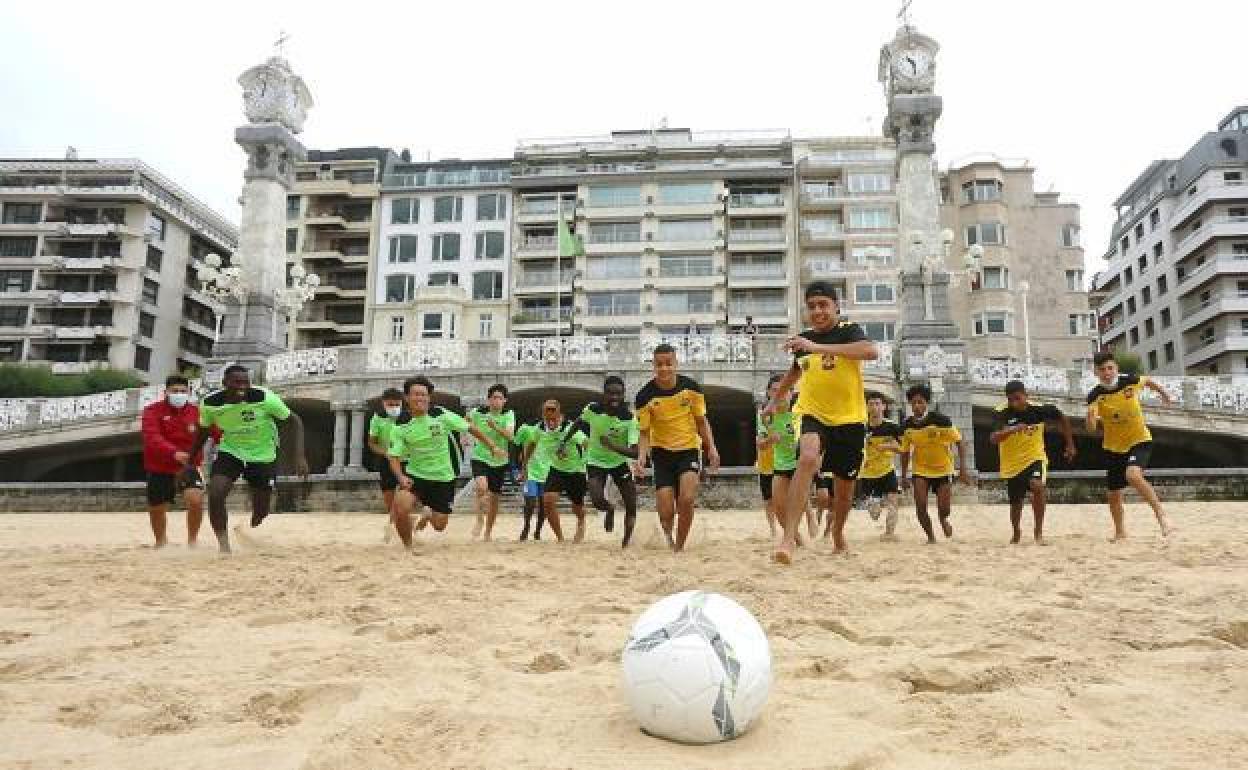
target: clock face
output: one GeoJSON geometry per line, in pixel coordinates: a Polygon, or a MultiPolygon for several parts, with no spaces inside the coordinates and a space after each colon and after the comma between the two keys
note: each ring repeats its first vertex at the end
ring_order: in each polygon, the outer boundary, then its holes
{"type": "Polygon", "coordinates": [[[927,50],[919,48],[911,48],[899,52],[893,62],[894,70],[898,76],[910,79],[925,78],[931,70],[932,62],[931,54],[927,50]]]}

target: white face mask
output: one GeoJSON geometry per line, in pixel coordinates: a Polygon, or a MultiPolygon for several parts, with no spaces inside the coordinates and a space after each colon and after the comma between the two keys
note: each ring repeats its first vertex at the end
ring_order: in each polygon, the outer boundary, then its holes
{"type": "Polygon", "coordinates": [[[400,416],[401,412],[401,407],[386,407],[385,410],[387,414],[390,418],[396,418],[400,416]]]}
{"type": "Polygon", "coordinates": [[[182,408],[189,402],[189,394],[185,393],[170,393],[167,397],[171,406],[175,408],[182,408]]]}

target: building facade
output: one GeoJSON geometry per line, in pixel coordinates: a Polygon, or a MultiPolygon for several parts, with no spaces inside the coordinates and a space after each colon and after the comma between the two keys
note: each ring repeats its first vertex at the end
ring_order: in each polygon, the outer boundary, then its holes
{"type": "Polygon", "coordinates": [[[1217,130],[1204,135],[1179,159],[1154,160],[1115,202],[1118,214],[1106,256],[1107,267],[1094,278],[1093,295],[1099,317],[1100,340],[1105,347],[1138,353],[1145,372],[1169,375],[1190,374],[1227,376],[1248,381],[1248,184],[1248,107],[1238,107],[1219,123],[1217,130]]]}
{"type": "Polygon", "coordinates": [[[314,296],[301,311],[292,331],[291,348],[333,347],[367,342],[370,328],[366,322],[366,307],[376,272],[369,269],[377,244],[382,174],[388,162],[398,158],[391,150],[371,147],[328,150],[308,150],[307,160],[296,165],[294,186],[287,200],[286,245],[288,267],[300,261],[308,272],[321,279],[314,296]]]}
{"type": "Polygon", "coordinates": [[[381,220],[373,261],[373,281],[367,318],[373,342],[396,343],[422,339],[498,339],[507,335],[513,204],[510,184],[511,160],[413,162],[396,159],[387,169],[382,189],[381,220]]]}
{"type": "Polygon", "coordinates": [[[1023,361],[1044,365],[1081,368],[1088,364],[1095,350],[1095,319],[1090,310],[1084,277],[1084,252],[1080,243],[1080,210],[1078,204],[1061,201],[1058,192],[1035,192],[1033,168],[1023,163],[1006,162],[994,157],[983,157],[952,165],[941,177],[941,225],[954,234],[947,258],[948,268],[963,269],[967,252],[976,244],[984,250],[976,274],[964,278],[950,293],[951,309],[971,357],[1023,361]]]}
{"type": "Polygon", "coordinates": [[[149,381],[160,381],[170,372],[200,370],[206,363],[216,337],[216,303],[200,292],[194,265],[206,255],[215,252],[228,262],[237,244],[238,232],[231,223],[150,167],[137,160],[80,160],[72,158],[60,161],[0,160],[0,360],[7,362],[48,362],[57,373],[80,373],[100,366],[135,371],[149,381]]]}

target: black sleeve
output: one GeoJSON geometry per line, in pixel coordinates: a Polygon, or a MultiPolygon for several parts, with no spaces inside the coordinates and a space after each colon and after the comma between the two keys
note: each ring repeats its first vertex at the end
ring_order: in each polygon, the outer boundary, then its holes
{"type": "Polygon", "coordinates": [[[991,427],[994,432],[1005,428],[1008,422],[1008,408],[998,408],[993,411],[992,418],[992,423],[991,427]]]}
{"type": "Polygon", "coordinates": [[[1101,386],[1098,385],[1091,390],[1087,396],[1086,403],[1089,405],[1093,404],[1097,399],[1101,392],[1101,386]]]}
{"type": "Polygon", "coordinates": [[[1124,375],[1120,375],[1119,386],[1125,386],[1136,385],[1140,383],[1140,377],[1136,374],[1126,374],[1124,375]]]}
{"type": "Polygon", "coordinates": [[[648,404],[652,397],[652,383],[648,383],[639,390],[635,397],[634,408],[638,410],[643,408],[648,404]]]}
{"type": "Polygon", "coordinates": [[[838,328],[839,335],[838,344],[850,344],[868,339],[863,328],[859,324],[852,322],[843,322],[838,328]]]}
{"type": "Polygon", "coordinates": [[[1055,420],[1060,419],[1063,415],[1062,411],[1055,405],[1051,404],[1047,404],[1040,407],[1041,415],[1047,420],[1055,420]]]}

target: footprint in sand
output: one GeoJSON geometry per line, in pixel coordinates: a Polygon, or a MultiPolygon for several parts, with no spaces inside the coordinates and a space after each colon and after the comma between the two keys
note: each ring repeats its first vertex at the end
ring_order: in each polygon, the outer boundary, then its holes
{"type": "Polygon", "coordinates": [[[1213,637],[1243,649],[1248,649],[1248,621],[1236,621],[1215,629],[1210,633],[1213,637]]]}
{"type": "Polygon", "coordinates": [[[284,693],[265,692],[252,696],[242,708],[244,716],[266,728],[275,729],[296,725],[306,716],[324,714],[336,711],[349,702],[358,698],[361,690],[360,686],[351,684],[323,683],[301,687],[284,693]]]}
{"type": "Polygon", "coordinates": [[[525,670],[531,673],[543,674],[558,671],[567,670],[571,668],[570,664],[560,655],[554,652],[544,652],[533,658],[531,662],[527,665],[525,670]]]}

